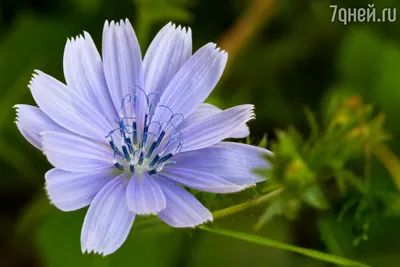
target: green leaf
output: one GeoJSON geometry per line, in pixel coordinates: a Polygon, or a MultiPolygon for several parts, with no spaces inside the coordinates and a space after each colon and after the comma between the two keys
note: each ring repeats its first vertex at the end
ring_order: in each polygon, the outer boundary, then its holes
{"type": "Polygon", "coordinates": [[[305,108],[304,110],[306,118],[310,128],[310,135],[309,140],[312,141],[316,141],[319,136],[320,129],[317,121],[316,116],[309,108],[305,108]]]}
{"type": "Polygon", "coordinates": [[[267,135],[265,134],[262,138],[258,145],[260,147],[266,148],[267,144],[267,135]]]}
{"type": "Polygon", "coordinates": [[[329,205],[320,187],[315,185],[307,190],[306,191],[303,196],[303,201],[307,203],[309,205],[315,208],[320,209],[325,209],[329,208],[329,205]]]}
{"type": "Polygon", "coordinates": [[[323,261],[345,266],[351,266],[368,267],[368,265],[359,262],[329,254],[309,249],[299,247],[283,243],[273,240],[262,237],[249,234],[222,229],[210,228],[202,226],[200,228],[206,231],[246,241],[270,247],[272,247],[297,253],[316,259],[323,261]]]}
{"type": "Polygon", "coordinates": [[[269,205],[264,214],[260,216],[254,228],[257,230],[258,230],[269,221],[276,216],[282,213],[281,207],[282,207],[281,203],[278,199],[277,201],[275,201],[270,205],[269,205]]]}

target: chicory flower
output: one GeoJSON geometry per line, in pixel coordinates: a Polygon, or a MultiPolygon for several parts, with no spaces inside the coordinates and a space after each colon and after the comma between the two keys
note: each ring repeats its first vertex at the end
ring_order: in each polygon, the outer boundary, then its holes
{"type": "Polygon", "coordinates": [[[39,108],[27,105],[17,105],[17,126],[24,137],[37,148],[42,150],[54,168],[46,173],[46,189],[51,202],[62,211],[72,211],[90,205],[83,224],[81,236],[82,251],[93,252],[107,255],[117,250],[127,238],[136,215],[156,214],[161,220],[174,227],[193,227],[212,220],[212,213],[182,186],[208,192],[223,193],[238,192],[264,179],[251,172],[253,168],[265,168],[267,164],[260,155],[271,153],[265,149],[243,144],[221,141],[227,138],[244,138],[250,133],[245,123],[254,117],[253,105],[241,105],[225,110],[203,103],[217,83],[223,72],[227,59],[227,53],[217,48],[215,44],[208,43],[192,55],[191,31],[171,24],[164,26],[151,43],[143,60],[135,33],[129,21],[106,23],[104,27],[101,58],[88,32],[66,42],[64,57],[64,68],[65,84],[40,71],[36,71],[29,85],[32,94],[39,108]]]}

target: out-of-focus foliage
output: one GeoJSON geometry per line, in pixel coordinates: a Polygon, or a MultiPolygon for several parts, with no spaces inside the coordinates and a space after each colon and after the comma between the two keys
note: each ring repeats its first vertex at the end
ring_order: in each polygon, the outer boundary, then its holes
{"type": "MultiPolygon", "coordinates": [[[[105,258],[94,255],[82,255],[79,242],[80,230],[85,210],[68,213],[61,212],[50,205],[43,190],[44,174],[51,167],[43,155],[24,140],[15,128],[13,105],[19,103],[34,104],[27,85],[34,69],[40,69],[63,81],[62,54],[66,39],[88,30],[100,49],[102,26],[105,20],[128,18],[132,21],[144,52],[159,28],[170,21],[192,27],[194,50],[209,41],[220,42],[227,47],[239,47],[236,54],[230,56],[229,68],[208,101],[223,108],[246,103],[255,103],[257,119],[250,123],[251,135],[248,142],[275,150],[274,169],[268,174],[269,180],[238,194],[220,195],[195,192],[197,197],[214,213],[216,220],[210,227],[218,227],[260,236],[261,240],[270,239],[351,259],[373,266],[399,266],[400,232],[396,230],[400,222],[400,164],[397,158],[400,154],[400,125],[397,119],[400,100],[400,41],[399,20],[393,23],[358,22],[344,25],[339,21],[331,22],[332,9],[328,6],[334,4],[340,7],[367,7],[372,1],[286,0],[231,0],[227,1],[199,0],[125,0],[111,1],[89,0],[58,1],[40,0],[0,1],[0,182],[0,266],[44,266],[48,267],[71,266],[243,266],[318,267],[333,265],[272,247],[266,247],[197,230],[171,229],[152,217],[138,218],[126,244],[114,254],[105,258]]],[[[373,1],[377,12],[385,7],[400,8],[400,2],[396,0],[373,1]]]]}
{"type": "MultiPolygon", "coordinates": [[[[343,201],[338,205],[342,205],[339,219],[351,212],[356,217],[365,217],[377,212],[376,207],[380,206],[389,215],[397,215],[395,204],[396,199],[400,200],[400,193],[387,195],[371,187],[371,175],[370,171],[371,157],[374,152],[381,150],[389,136],[383,128],[384,122],[383,114],[373,115],[372,105],[363,105],[358,97],[345,98],[335,95],[327,106],[321,126],[317,122],[315,116],[307,110],[310,127],[309,139],[305,139],[297,130],[291,128],[286,132],[281,130],[277,134],[277,140],[272,146],[275,155],[267,158],[274,167],[270,170],[259,170],[260,174],[268,177],[267,188],[278,188],[282,191],[277,198],[268,206],[267,210],[259,219],[257,227],[261,227],[266,221],[277,215],[283,214],[292,219],[297,215],[303,203],[320,210],[330,209],[330,202],[343,201]],[[359,176],[349,168],[349,162],[358,158],[364,154],[364,167],[363,175],[359,176]],[[352,198],[346,199],[349,194],[352,198]]],[[[369,221],[363,222],[363,230],[367,230],[369,221]]],[[[362,238],[366,238],[365,232],[362,238]]],[[[358,244],[359,236],[356,240],[358,244]]]]}

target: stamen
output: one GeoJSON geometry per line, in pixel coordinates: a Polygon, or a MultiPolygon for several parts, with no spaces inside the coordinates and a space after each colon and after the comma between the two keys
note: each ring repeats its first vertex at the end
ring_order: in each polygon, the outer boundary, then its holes
{"type": "Polygon", "coordinates": [[[146,113],[144,120],[144,125],[146,126],[144,126],[142,145],[143,149],[145,147],[147,139],[147,135],[149,127],[148,128],[147,121],[147,115],[146,113]]]}
{"type": "Polygon", "coordinates": [[[135,85],[133,89],[134,97],[134,107],[135,111],[138,104],[138,99],[137,92],[136,88],[138,88],[144,95],[146,99],[147,106],[148,106],[149,100],[148,101],[148,96],[145,92],[140,86],[136,85],[135,85]]]}
{"type": "Polygon", "coordinates": [[[154,169],[147,172],[149,173],[147,174],[151,175],[155,174],[158,172],[154,169]]]}
{"type": "Polygon", "coordinates": [[[133,154],[131,153],[133,153],[133,149],[131,140],[130,138],[125,136],[125,141],[129,149],[129,153],[133,154]]]}
{"type": "Polygon", "coordinates": [[[172,124],[175,125],[175,124],[177,125],[181,124],[184,120],[185,118],[183,114],[181,113],[177,113],[175,114],[171,117],[170,122],[177,116],[180,116],[181,117],[181,121],[180,119],[179,123],[172,124]]]}
{"type": "Polygon", "coordinates": [[[156,155],[150,163],[150,165],[149,163],[150,167],[152,167],[156,164],[160,157],[159,155],[156,155]]]}
{"type": "Polygon", "coordinates": [[[172,110],[168,107],[164,105],[158,105],[159,108],[166,108],[171,114],[171,116],[169,120],[173,117],[174,114],[172,110]]]}
{"type": "Polygon", "coordinates": [[[119,149],[115,146],[114,140],[110,137],[108,138],[110,138],[109,143],[114,152],[120,156],[122,156],[122,154],[119,149]]]}
{"type": "Polygon", "coordinates": [[[133,129],[132,135],[133,139],[134,146],[135,145],[137,144],[137,135],[136,130],[137,132],[137,125],[135,120],[132,125],[133,129]]]}
{"type": "Polygon", "coordinates": [[[146,156],[146,158],[150,158],[155,149],[158,147],[162,140],[165,134],[165,131],[162,131],[156,142],[153,142],[146,156]]]}
{"type": "Polygon", "coordinates": [[[174,150],[173,154],[175,155],[179,153],[180,153],[181,150],[183,146],[182,142],[183,144],[183,140],[180,136],[179,138],[179,142],[177,148],[174,150]]]}
{"type": "Polygon", "coordinates": [[[160,159],[159,159],[157,163],[159,164],[164,162],[173,157],[173,154],[170,153],[168,154],[160,159]]]}
{"type": "Polygon", "coordinates": [[[124,124],[123,117],[120,117],[120,119],[118,121],[119,126],[120,128],[119,127],[120,133],[123,137],[125,134],[124,135],[125,130],[125,126],[124,124]]]}
{"type": "Polygon", "coordinates": [[[134,166],[134,165],[131,161],[130,166],[130,170],[133,174],[135,169],[134,166]]]}
{"type": "Polygon", "coordinates": [[[144,152],[142,151],[140,151],[139,159],[138,164],[141,165],[142,165],[144,158],[144,152]]]}
{"type": "Polygon", "coordinates": [[[126,145],[124,143],[122,146],[122,151],[123,149],[124,156],[127,161],[131,161],[131,158],[126,145]]]}
{"type": "Polygon", "coordinates": [[[119,163],[116,161],[114,161],[114,166],[122,171],[124,170],[124,166],[123,166],[119,163]]]}
{"type": "Polygon", "coordinates": [[[121,105],[121,112],[115,122],[118,126],[118,128],[111,130],[106,137],[110,146],[114,152],[114,159],[113,163],[116,168],[122,171],[130,171],[132,174],[136,172],[141,173],[146,172],[150,175],[156,174],[167,164],[175,163],[169,159],[179,153],[182,148],[183,141],[178,127],[184,120],[183,114],[173,112],[169,107],[162,105],[158,105],[160,98],[158,92],[147,95],[143,89],[135,85],[132,95],[128,94],[123,97],[121,105]],[[136,114],[126,114],[125,105],[132,101],[135,113],[139,99],[138,94],[143,93],[144,99],[140,99],[143,104],[147,104],[144,114],[143,126],[138,127],[136,114]],[[152,121],[156,108],[161,110],[163,117],[162,121],[152,121]],[[170,114],[166,113],[162,110],[163,108],[168,110],[170,114]],[[153,125],[154,123],[158,124],[158,127],[153,125]]]}
{"type": "Polygon", "coordinates": [[[131,100],[131,96],[132,95],[128,94],[124,96],[122,100],[121,109],[122,111],[124,109],[125,101],[128,96],[129,98],[128,102],[132,101],[131,100]]]}

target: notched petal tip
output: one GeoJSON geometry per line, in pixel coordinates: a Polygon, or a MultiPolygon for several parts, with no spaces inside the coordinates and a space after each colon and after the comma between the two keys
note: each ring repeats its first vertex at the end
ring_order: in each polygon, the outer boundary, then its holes
{"type": "Polygon", "coordinates": [[[104,258],[105,257],[113,253],[107,253],[99,251],[97,251],[93,249],[87,249],[82,246],[81,247],[82,254],[91,255],[89,254],[98,255],[104,258]]]}
{"type": "Polygon", "coordinates": [[[191,37],[192,33],[191,28],[188,26],[184,28],[185,30],[185,34],[189,37],[191,37]]]}
{"type": "Polygon", "coordinates": [[[249,117],[247,121],[247,122],[256,118],[255,110],[255,106],[251,104],[247,104],[245,105],[249,110],[249,117]]]}
{"type": "Polygon", "coordinates": [[[205,218],[203,219],[205,220],[199,221],[194,224],[178,225],[180,226],[176,225],[174,226],[170,225],[173,227],[178,228],[190,228],[194,229],[201,226],[202,225],[211,222],[209,223],[213,222],[213,217],[211,213],[210,211],[209,217],[205,218]]]}
{"type": "Polygon", "coordinates": [[[46,74],[40,70],[36,69],[35,70],[34,68],[33,73],[28,85],[29,89],[32,85],[33,86],[34,83],[38,82],[38,80],[42,78],[47,75],[46,74]]]}
{"type": "Polygon", "coordinates": [[[87,32],[85,31],[83,32],[84,40],[92,40],[92,38],[90,34],[87,32]]]}
{"type": "Polygon", "coordinates": [[[220,63],[222,64],[226,64],[227,58],[228,60],[228,55],[227,51],[223,50],[222,48],[218,47],[216,43],[210,42],[203,46],[207,49],[210,50],[213,56],[215,57],[219,57],[220,59],[220,63]]]}
{"type": "Polygon", "coordinates": [[[217,46],[216,43],[212,42],[210,42],[205,45],[203,46],[206,48],[212,50],[216,50],[217,46]]]}
{"type": "Polygon", "coordinates": [[[38,76],[43,74],[43,72],[38,69],[34,69],[33,72],[33,76],[38,76]]]}
{"type": "Polygon", "coordinates": [[[205,218],[206,219],[201,222],[195,225],[191,226],[193,228],[199,227],[201,225],[211,222],[213,222],[213,217],[211,212],[209,212],[209,217],[205,218]]]}
{"type": "Polygon", "coordinates": [[[14,108],[17,113],[18,114],[21,107],[22,106],[24,105],[22,104],[14,104],[16,105],[12,106],[13,110],[14,108]]]}
{"type": "Polygon", "coordinates": [[[124,20],[126,25],[132,26],[130,20],[128,18],[124,18],[126,19],[124,20]]]}

